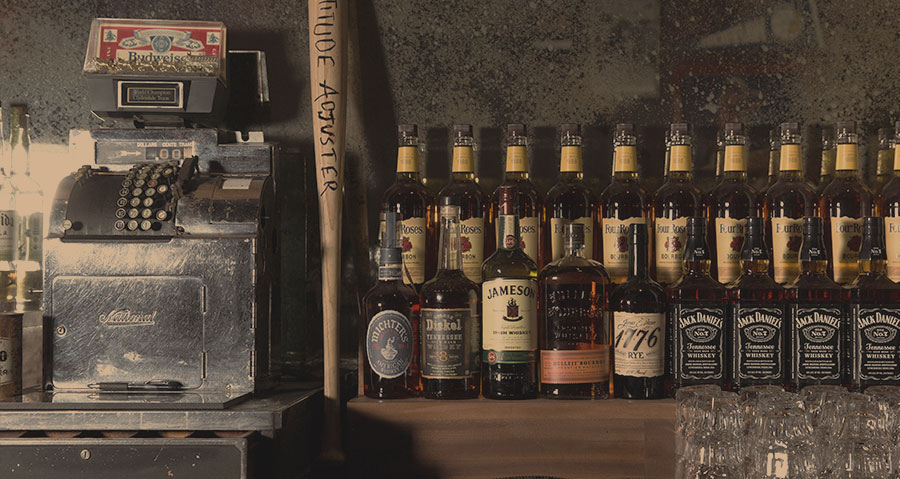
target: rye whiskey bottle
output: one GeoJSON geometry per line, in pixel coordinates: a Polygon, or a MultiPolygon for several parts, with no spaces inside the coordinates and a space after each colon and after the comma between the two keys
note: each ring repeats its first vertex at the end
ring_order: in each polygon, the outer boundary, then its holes
{"type": "Polygon", "coordinates": [[[731,306],[733,322],[733,347],[732,376],[733,388],[737,390],[750,385],[785,385],[788,379],[787,368],[789,361],[787,347],[785,298],[783,288],[768,275],[768,251],[764,239],[764,223],[761,217],[751,217],[746,220],[746,238],[741,253],[741,276],[729,286],[729,302],[731,306]]]}
{"type": "Polygon", "coordinates": [[[601,264],[586,257],[585,225],[578,223],[567,223],[565,230],[565,256],[550,263],[541,272],[539,278],[539,291],[541,324],[540,335],[541,392],[543,397],[566,399],[599,399],[609,397],[609,326],[607,314],[607,296],[610,285],[608,275],[601,264]]]}
{"type": "Polygon", "coordinates": [[[686,219],[687,245],[684,255],[684,273],[678,281],[669,288],[672,355],[673,386],[676,390],[681,387],[700,384],[713,384],[723,387],[727,387],[731,353],[730,328],[726,298],[726,288],[710,276],[711,253],[707,243],[707,221],[701,217],[686,219]]]}
{"type": "Polygon", "coordinates": [[[657,399],[665,396],[665,358],[668,350],[666,346],[666,296],[663,288],[649,278],[649,260],[647,248],[649,237],[647,224],[639,223],[629,226],[627,238],[629,245],[629,260],[627,281],[615,288],[611,296],[613,357],[613,388],[615,398],[636,399],[657,399]]]}
{"type": "Polygon", "coordinates": [[[803,238],[800,252],[801,274],[786,286],[786,295],[790,304],[789,322],[792,360],[791,377],[791,390],[798,391],[809,385],[836,385],[849,386],[848,365],[849,330],[850,326],[848,312],[845,307],[849,300],[850,292],[827,277],[828,254],[824,244],[822,219],[817,217],[805,217],[802,222],[803,238]]]}
{"type": "Polygon", "coordinates": [[[629,262],[629,247],[628,230],[631,224],[639,224],[648,225],[651,209],[651,200],[646,190],[640,183],[636,153],[636,139],[633,124],[619,124],[616,128],[615,139],[614,173],[612,182],[602,193],[599,200],[600,206],[600,221],[602,241],[602,261],[613,283],[622,283],[628,278],[629,262]]]}
{"type": "Polygon", "coordinates": [[[548,262],[564,257],[565,252],[564,235],[566,223],[574,222],[584,225],[585,247],[585,258],[594,259],[594,233],[596,225],[596,201],[591,191],[585,184],[583,180],[582,151],[582,141],[579,124],[562,124],[561,129],[561,150],[559,182],[550,189],[544,202],[550,249],[548,262]]]}
{"type": "Polygon", "coordinates": [[[861,240],[863,218],[873,215],[873,198],[870,190],[860,179],[859,171],[856,123],[852,121],[837,122],[837,148],[835,177],[822,194],[820,200],[820,212],[825,222],[825,232],[826,246],[830,249],[832,256],[830,275],[835,281],[842,285],[852,283],[859,273],[858,262],[861,240]]]}
{"type": "MultiPolygon", "coordinates": [[[[900,282],[900,145],[894,144],[893,177],[885,186],[879,196],[879,212],[884,217],[886,241],[887,265],[887,275],[893,282],[900,282]]],[[[895,134],[900,138],[900,121],[895,126],[895,134]]]]}
{"type": "Polygon", "coordinates": [[[484,260],[485,240],[485,219],[488,207],[486,196],[476,181],[474,157],[474,143],[472,125],[453,125],[453,147],[451,182],[440,191],[438,206],[455,205],[460,207],[460,249],[462,257],[462,269],[468,279],[478,284],[482,282],[481,269],[484,260]]]}
{"type": "Polygon", "coordinates": [[[822,194],[827,186],[833,181],[835,173],[836,159],[837,150],[836,149],[834,127],[830,126],[823,126],[822,131],[822,148],[820,170],[819,180],[816,187],[816,191],[818,195],[822,194]]]}
{"type": "Polygon", "coordinates": [[[438,271],[435,277],[424,285],[420,297],[421,364],[422,388],[424,396],[431,399],[457,399],[476,398],[479,394],[481,366],[481,342],[479,288],[463,271],[462,244],[460,230],[460,206],[446,205],[440,207],[440,230],[438,271]]]}
{"type": "Polygon", "coordinates": [[[875,169],[875,176],[872,183],[872,190],[874,195],[878,195],[886,184],[893,176],[893,159],[894,155],[893,148],[893,131],[889,128],[880,128],[878,131],[878,148],[875,169]]]}
{"type": "Polygon", "coordinates": [[[511,184],[498,187],[498,243],[496,251],[483,264],[482,302],[484,315],[483,330],[483,362],[484,366],[482,392],[484,398],[497,399],[524,399],[535,398],[538,392],[537,381],[536,352],[538,348],[537,268],[534,262],[522,248],[516,206],[521,204],[518,188],[511,184]]]}

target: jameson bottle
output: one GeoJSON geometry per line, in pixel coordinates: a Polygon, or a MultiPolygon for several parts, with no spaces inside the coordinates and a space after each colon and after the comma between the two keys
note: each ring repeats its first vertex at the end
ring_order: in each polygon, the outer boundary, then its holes
{"type": "Polygon", "coordinates": [[[585,184],[583,178],[582,153],[582,140],[579,124],[562,124],[561,129],[561,149],[559,182],[548,191],[544,205],[547,222],[550,252],[548,256],[550,261],[562,258],[565,253],[565,225],[571,222],[584,224],[585,248],[585,258],[594,259],[594,233],[596,225],[596,201],[591,191],[585,184]]]}
{"type": "MultiPolygon", "coordinates": [[[[16,239],[18,222],[15,209],[14,192],[6,171],[0,170],[0,312],[8,312],[16,310],[16,279],[14,261],[17,257],[18,251],[16,239]]],[[[6,145],[2,119],[2,109],[0,109],[0,158],[6,158],[6,145]]]]}
{"type": "Polygon", "coordinates": [[[763,205],[768,191],[775,183],[778,177],[779,161],[780,157],[779,153],[780,133],[776,128],[769,131],[769,152],[768,167],[767,182],[759,192],[759,210],[762,211],[763,205]]]}
{"type": "Polygon", "coordinates": [[[540,315],[541,319],[540,337],[541,391],[543,397],[566,399],[599,399],[609,397],[609,320],[606,314],[610,282],[604,267],[598,262],[585,258],[585,225],[578,223],[567,223],[565,230],[565,256],[550,263],[541,272],[539,278],[540,315]]]}
{"type": "MultiPolygon", "coordinates": [[[[542,207],[540,195],[529,178],[529,165],[527,147],[527,132],[525,124],[508,124],[507,129],[507,151],[505,175],[504,181],[500,186],[510,186],[518,199],[516,204],[512,205],[519,221],[519,229],[518,233],[523,251],[539,266],[541,262],[540,254],[540,230],[542,223],[542,207]]],[[[489,213],[489,223],[493,225],[495,241],[491,245],[491,253],[499,241],[499,218],[500,187],[493,192],[489,213]]]]}
{"type": "Polygon", "coordinates": [[[860,250],[859,266],[860,274],[851,286],[852,322],[852,379],[854,389],[861,390],[874,385],[900,385],[900,285],[887,278],[883,223],[881,218],[869,217],[864,220],[862,246],[860,250]]]}
{"type": "Polygon", "coordinates": [[[385,212],[384,216],[377,284],[368,291],[363,301],[367,320],[365,343],[364,392],[367,397],[379,399],[391,399],[415,397],[420,390],[418,360],[418,327],[419,299],[414,289],[402,281],[402,256],[400,242],[401,220],[396,212],[385,212]]]}
{"type": "Polygon", "coordinates": [[[43,202],[43,193],[41,187],[30,175],[30,159],[29,150],[30,146],[29,123],[30,118],[25,107],[20,105],[13,105],[10,111],[10,151],[11,165],[9,181],[13,190],[16,215],[15,224],[16,253],[14,262],[16,283],[15,308],[17,312],[35,311],[40,310],[42,283],[43,202]]]}
{"type": "Polygon", "coordinates": [[[757,216],[757,192],[747,181],[747,138],[741,123],[727,123],[725,127],[725,140],[726,146],[723,179],[711,192],[708,201],[708,216],[712,233],[712,246],[717,267],[713,270],[715,277],[721,283],[726,284],[736,280],[741,273],[741,253],[744,241],[744,226],[747,218],[757,216]]]}
{"type": "Polygon", "coordinates": [[[536,355],[538,347],[538,314],[536,300],[537,286],[537,268],[534,261],[523,250],[521,244],[519,219],[516,212],[516,205],[521,205],[518,188],[514,185],[501,185],[498,189],[498,216],[497,220],[498,240],[497,250],[483,264],[482,304],[483,308],[483,359],[482,393],[485,398],[496,399],[524,399],[535,398],[538,393],[536,355]]]}
{"type": "Polygon", "coordinates": [[[856,123],[852,121],[837,122],[837,149],[835,178],[825,189],[820,198],[819,210],[825,222],[825,234],[826,246],[830,249],[832,256],[830,276],[838,283],[843,285],[852,283],[858,274],[858,262],[861,240],[863,218],[874,214],[873,199],[870,189],[860,180],[859,170],[856,123]]]}
{"type": "MultiPolygon", "coordinates": [[[[884,187],[879,197],[879,213],[884,217],[886,241],[887,265],[887,275],[893,282],[900,282],[900,145],[894,142],[893,177],[884,187]]],[[[900,137],[900,121],[895,124],[895,137],[900,137]]]]}
{"type": "Polygon", "coordinates": [[[836,149],[834,128],[831,126],[823,126],[822,131],[822,148],[820,172],[819,180],[816,189],[817,194],[821,195],[829,184],[833,181],[835,172],[837,150],[836,149]]]}
{"type": "Polygon", "coordinates": [[[792,360],[791,377],[791,390],[798,391],[809,385],[834,385],[849,386],[849,368],[847,362],[848,357],[850,321],[845,306],[850,298],[850,291],[841,287],[827,276],[828,255],[823,238],[823,223],[820,217],[807,217],[802,220],[803,239],[800,253],[801,269],[799,276],[786,286],[786,295],[790,305],[789,322],[792,360]]]}
{"type": "Polygon", "coordinates": [[[651,208],[651,200],[645,188],[641,185],[638,170],[636,151],[636,139],[633,124],[619,124],[616,128],[614,143],[615,148],[613,181],[600,195],[600,218],[602,242],[602,262],[606,268],[612,282],[617,284],[625,282],[628,276],[629,262],[628,228],[633,224],[648,224],[651,208]]]}
{"type": "Polygon", "coordinates": [[[729,302],[731,306],[733,322],[733,343],[732,380],[733,388],[737,390],[750,385],[775,385],[784,386],[788,378],[789,352],[787,348],[785,297],[783,288],[768,275],[768,251],[764,239],[764,223],[761,217],[749,217],[746,222],[746,238],[741,253],[741,276],[729,286],[729,302]]]}
{"type": "Polygon", "coordinates": [[[457,399],[476,398],[479,392],[481,367],[480,288],[463,273],[463,258],[461,250],[460,206],[446,205],[440,207],[440,235],[438,271],[436,277],[424,284],[420,297],[421,331],[421,366],[422,386],[424,397],[432,399],[457,399]]]}
{"type": "Polygon", "coordinates": [[[468,279],[478,284],[482,282],[481,267],[484,259],[485,221],[488,205],[485,195],[478,184],[475,175],[473,130],[471,125],[453,125],[453,148],[452,171],[450,183],[441,190],[438,202],[439,206],[455,205],[460,207],[460,248],[462,256],[462,269],[468,279]]]}
{"type": "Polygon", "coordinates": [[[875,177],[872,183],[872,190],[874,195],[878,195],[886,184],[893,176],[893,159],[894,155],[893,148],[893,131],[889,128],[880,128],[878,131],[878,149],[875,170],[875,177]]]}
{"type": "Polygon", "coordinates": [[[666,181],[658,190],[653,200],[654,234],[655,240],[655,280],[661,284],[668,285],[675,283],[682,274],[682,262],[687,237],[686,226],[688,219],[692,217],[702,217],[704,213],[700,190],[694,184],[690,133],[688,123],[676,123],[671,125],[668,141],[670,153],[669,169],[666,181]]]}
{"type": "Polygon", "coordinates": [[[817,196],[814,189],[803,178],[800,128],[798,123],[782,123],[780,127],[781,144],[780,155],[780,170],[777,181],[767,192],[763,206],[764,217],[766,221],[767,243],[772,247],[773,278],[780,284],[785,284],[794,280],[800,273],[801,266],[799,256],[802,240],[802,222],[804,217],[816,216],[817,196]]]}
{"type": "Polygon", "coordinates": [[[672,370],[673,386],[676,390],[681,387],[700,384],[715,384],[723,388],[727,386],[731,354],[731,324],[727,315],[726,288],[710,276],[711,253],[706,240],[707,226],[705,218],[687,218],[687,245],[684,255],[684,274],[669,290],[672,355],[672,370]]]}
{"type": "Polygon", "coordinates": [[[382,205],[382,212],[399,212],[402,220],[401,237],[401,247],[404,267],[409,275],[404,275],[403,280],[419,288],[427,278],[434,276],[434,227],[435,207],[434,198],[421,181],[418,156],[419,145],[416,125],[399,125],[398,150],[396,180],[385,193],[382,205]]]}

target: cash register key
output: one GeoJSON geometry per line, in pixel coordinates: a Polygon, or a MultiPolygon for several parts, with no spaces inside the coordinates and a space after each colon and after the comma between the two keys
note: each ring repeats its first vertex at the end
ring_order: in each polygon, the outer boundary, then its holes
{"type": "Polygon", "coordinates": [[[126,198],[122,197],[121,197],[119,198],[118,198],[116,203],[119,208],[124,207],[128,205],[128,201],[126,198]]]}
{"type": "Polygon", "coordinates": [[[161,177],[160,173],[154,173],[150,176],[151,180],[157,180],[161,177]]]}
{"type": "Polygon", "coordinates": [[[122,188],[119,193],[121,197],[127,196],[131,191],[130,189],[126,188],[122,188]]]}
{"type": "Polygon", "coordinates": [[[135,196],[141,196],[143,192],[144,191],[140,188],[134,188],[132,191],[132,195],[135,196]]]}
{"type": "Polygon", "coordinates": [[[149,197],[151,197],[155,196],[157,191],[156,189],[152,187],[149,187],[145,189],[145,195],[149,197]]]}
{"type": "Polygon", "coordinates": [[[143,187],[145,183],[145,180],[143,179],[139,179],[134,182],[134,186],[139,187],[143,187]]]}
{"type": "Polygon", "coordinates": [[[136,174],[134,169],[133,169],[129,171],[126,176],[126,179],[130,180],[134,179],[136,174]]]}
{"type": "Polygon", "coordinates": [[[123,188],[127,188],[131,186],[132,185],[132,181],[129,179],[124,179],[121,184],[123,188]]]}
{"type": "Polygon", "coordinates": [[[148,208],[152,206],[153,206],[154,202],[153,198],[148,198],[150,197],[143,199],[143,206],[148,208]]]}
{"type": "Polygon", "coordinates": [[[157,189],[158,193],[163,194],[167,193],[169,190],[169,189],[168,185],[162,184],[164,185],[159,185],[157,189]]]}
{"type": "Polygon", "coordinates": [[[138,221],[134,220],[130,220],[127,224],[127,226],[128,230],[133,231],[137,229],[138,229],[139,225],[138,221]]]}
{"type": "Polygon", "coordinates": [[[137,179],[141,179],[145,180],[148,176],[149,175],[145,172],[142,172],[137,175],[137,179]]]}
{"type": "Polygon", "coordinates": [[[128,210],[128,217],[131,218],[136,218],[138,217],[140,213],[138,209],[136,208],[132,208],[128,210]]]}
{"type": "Polygon", "coordinates": [[[141,198],[139,197],[132,197],[130,201],[130,206],[135,207],[137,207],[141,205],[141,198]]]}
{"type": "Polygon", "coordinates": [[[146,231],[151,229],[152,225],[151,221],[147,220],[143,220],[140,224],[140,226],[141,230],[146,231]]]}
{"type": "Polygon", "coordinates": [[[145,219],[149,218],[153,216],[152,210],[148,208],[146,208],[141,211],[141,217],[145,219]]]}
{"type": "Polygon", "coordinates": [[[125,221],[120,219],[115,222],[114,226],[116,230],[120,230],[120,231],[125,229],[126,225],[125,221]]]}
{"type": "Polygon", "coordinates": [[[164,221],[168,219],[168,215],[167,211],[163,210],[158,210],[155,215],[157,220],[164,221]]]}
{"type": "Polygon", "coordinates": [[[153,188],[154,188],[159,184],[158,179],[159,178],[155,178],[148,181],[147,182],[147,186],[153,188]]]}
{"type": "Polygon", "coordinates": [[[174,169],[171,167],[169,167],[162,171],[165,176],[170,176],[174,174],[174,169]]]}
{"type": "Polygon", "coordinates": [[[122,219],[123,218],[127,215],[126,209],[120,208],[116,210],[115,214],[116,218],[122,219]]]}

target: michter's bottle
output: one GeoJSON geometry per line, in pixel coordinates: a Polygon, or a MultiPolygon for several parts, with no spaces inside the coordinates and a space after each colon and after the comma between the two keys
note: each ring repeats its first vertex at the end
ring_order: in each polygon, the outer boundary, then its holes
{"type": "Polygon", "coordinates": [[[852,283],[858,274],[858,261],[861,242],[863,217],[873,216],[873,198],[870,190],[860,179],[859,171],[856,123],[852,121],[837,122],[837,149],[835,178],[825,189],[821,196],[819,210],[825,222],[825,233],[826,245],[831,251],[832,257],[830,273],[833,279],[841,285],[852,283]]]}
{"type": "Polygon", "coordinates": [[[784,289],[768,275],[768,250],[765,244],[763,218],[751,217],[746,220],[746,238],[741,253],[741,276],[729,286],[729,301],[731,305],[733,322],[733,345],[732,382],[735,389],[760,384],[785,385],[787,378],[788,353],[785,317],[784,289]]]}
{"type": "Polygon", "coordinates": [[[638,170],[636,150],[636,139],[633,124],[619,124],[616,128],[614,143],[615,148],[613,181],[600,195],[600,218],[602,242],[602,261],[613,283],[622,283],[628,278],[629,262],[629,247],[628,230],[631,224],[639,224],[648,225],[651,207],[650,198],[645,188],[641,185],[638,170]]]}
{"type": "Polygon", "coordinates": [[[433,399],[460,399],[477,397],[479,392],[481,367],[481,342],[479,288],[463,271],[463,258],[461,250],[460,217],[460,206],[446,205],[440,207],[440,232],[438,272],[436,276],[424,285],[420,296],[421,316],[421,364],[422,388],[425,397],[433,399]]]}
{"type": "Polygon", "coordinates": [[[851,286],[852,304],[852,375],[853,387],[858,390],[863,390],[869,386],[886,384],[895,385],[900,384],[900,286],[885,276],[886,264],[883,223],[882,218],[866,218],[863,227],[863,244],[860,250],[859,266],[860,274],[851,286]]]}
{"type": "Polygon", "coordinates": [[[43,193],[39,185],[30,175],[30,155],[29,116],[25,107],[20,105],[13,105],[10,111],[10,155],[11,159],[10,182],[13,190],[16,214],[15,223],[16,254],[14,263],[16,281],[15,310],[19,312],[40,310],[42,282],[43,203],[43,193]]]}
{"type": "Polygon", "coordinates": [[[872,183],[872,188],[873,194],[878,195],[886,184],[893,176],[892,170],[894,153],[893,150],[893,131],[889,128],[880,128],[878,131],[878,145],[877,158],[875,168],[875,177],[872,183]]]}
{"type": "Polygon", "coordinates": [[[377,284],[368,291],[364,299],[365,312],[367,320],[365,343],[364,392],[367,397],[382,399],[407,398],[417,396],[420,389],[420,382],[418,366],[418,327],[419,299],[414,289],[402,281],[403,271],[400,237],[401,222],[397,213],[388,211],[384,216],[377,284]]]}
{"type": "Polygon", "coordinates": [[[731,324],[727,315],[726,288],[710,276],[711,254],[707,241],[707,226],[705,218],[687,218],[687,245],[684,255],[684,273],[678,281],[669,288],[670,315],[672,354],[672,367],[673,387],[677,389],[686,386],[700,384],[714,384],[724,387],[728,384],[731,350],[730,332],[731,324]]]}
{"type": "MultiPolygon", "coordinates": [[[[887,275],[893,282],[900,282],[900,145],[894,142],[893,177],[884,187],[879,197],[878,209],[880,214],[884,216],[886,241],[887,265],[887,275]]],[[[895,136],[900,139],[900,121],[895,124],[895,136]]]]}
{"type": "MultiPolygon", "coordinates": [[[[518,235],[520,239],[522,249],[537,265],[541,265],[540,250],[540,231],[542,223],[542,207],[540,195],[529,178],[529,164],[527,148],[527,132],[525,124],[508,124],[507,129],[507,151],[505,175],[504,181],[500,186],[511,186],[517,203],[513,205],[515,214],[518,215],[519,225],[518,235]]],[[[489,211],[489,222],[493,227],[495,241],[490,245],[492,253],[494,247],[500,243],[499,228],[499,219],[500,187],[493,194],[489,211]]]]}
{"type": "MultiPolygon", "coordinates": [[[[5,312],[14,311],[16,307],[16,279],[14,261],[17,257],[18,251],[16,239],[17,233],[17,219],[16,215],[13,188],[9,180],[8,171],[0,171],[0,311],[5,312]]],[[[6,145],[2,119],[2,109],[0,109],[0,158],[6,158],[6,145]]]]}
{"type": "Polygon", "coordinates": [[[845,305],[849,302],[850,291],[841,287],[827,276],[828,254],[824,244],[822,219],[817,217],[805,217],[802,223],[803,237],[800,255],[802,273],[786,287],[786,295],[791,305],[790,314],[790,351],[792,355],[791,388],[797,391],[808,385],[849,385],[847,357],[850,324],[845,305]]]}
{"type": "Polygon", "coordinates": [[[516,185],[501,185],[498,189],[498,243],[496,251],[483,264],[482,302],[483,310],[483,359],[482,393],[485,398],[496,399],[527,399],[537,397],[537,380],[536,352],[538,348],[537,269],[534,261],[524,251],[521,244],[519,219],[516,212],[516,205],[522,205],[516,185]]]}
{"type": "Polygon", "coordinates": [[[666,181],[658,190],[653,200],[654,231],[655,243],[655,278],[660,284],[669,285],[676,282],[682,273],[682,262],[687,238],[686,225],[690,217],[702,217],[704,213],[701,195],[693,180],[691,141],[688,124],[684,123],[671,124],[670,134],[667,142],[670,153],[669,169],[666,181]]]}
{"type": "Polygon", "coordinates": [[[462,256],[462,270],[471,281],[480,284],[482,280],[481,275],[481,267],[484,259],[485,219],[488,204],[485,195],[477,183],[475,175],[473,130],[471,125],[453,125],[453,143],[452,176],[450,182],[439,194],[439,206],[456,205],[460,207],[460,249],[462,256]]]}
{"type": "Polygon", "coordinates": [[[819,181],[816,187],[816,191],[818,195],[822,194],[827,186],[833,181],[835,173],[836,159],[837,150],[836,149],[834,128],[831,126],[823,126],[822,131],[822,147],[820,171],[819,181]]]}
{"type": "Polygon", "coordinates": [[[609,326],[606,311],[610,285],[608,276],[602,264],[585,257],[585,226],[579,223],[567,223],[565,231],[565,256],[550,263],[540,272],[539,281],[542,325],[540,338],[541,392],[543,397],[567,399],[597,399],[609,397],[609,326]]]}
{"type": "Polygon", "coordinates": [[[548,262],[564,257],[565,251],[565,226],[572,221],[584,225],[585,247],[585,258],[594,259],[594,233],[596,225],[596,201],[591,191],[583,182],[582,143],[580,124],[562,124],[561,129],[561,149],[559,182],[549,190],[544,203],[548,229],[549,247],[548,262]]]}
{"type": "Polygon", "coordinates": [[[814,189],[803,179],[800,129],[798,123],[782,123],[780,127],[781,142],[780,157],[780,170],[777,181],[767,192],[763,207],[767,230],[767,242],[772,248],[773,278],[780,284],[791,282],[800,274],[800,267],[799,253],[802,241],[802,222],[804,217],[815,216],[817,207],[817,196],[814,189]]]}
{"type": "Polygon", "coordinates": [[[665,360],[668,350],[666,343],[666,296],[663,288],[649,278],[649,261],[647,249],[649,238],[647,224],[640,223],[631,225],[627,235],[629,246],[628,280],[615,288],[611,297],[613,357],[613,388],[615,398],[636,399],[656,399],[665,396],[665,360]]]}

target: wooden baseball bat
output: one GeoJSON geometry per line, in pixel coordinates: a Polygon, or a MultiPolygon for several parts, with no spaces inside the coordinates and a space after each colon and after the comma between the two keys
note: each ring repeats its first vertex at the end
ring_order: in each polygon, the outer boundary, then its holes
{"type": "Polygon", "coordinates": [[[345,143],[347,92],[346,64],[347,52],[347,4],[342,0],[308,0],[310,81],[314,144],[319,203],[322,270],[322,286],[324,357],[324,417],[322,445],[322,459],[329,461],[343,461],[341,440],[340,357],[339,349],[340,315],[341,225],[343,189],[343,166],[345,143]]]}

